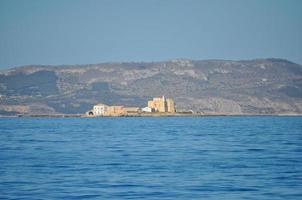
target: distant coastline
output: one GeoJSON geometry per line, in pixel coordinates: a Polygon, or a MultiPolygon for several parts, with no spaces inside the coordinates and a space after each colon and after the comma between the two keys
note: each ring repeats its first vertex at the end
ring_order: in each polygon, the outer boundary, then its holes
{"type": "MultiPolygon", "coordinates": [[[[192,110],[196,113],[223,115],[256,115],[285,115],[297,115],[302,114],[302,90],[301,86],[302,66],[284,59],[262,59],[235,61],[229,60],[203,60],[175,59],[168,61],[157,62],[123,63],[107,63],[90,65],[50,66],[36,65],[26,66],[0,71],[0,115],[10,116],[17,115],[55,115],[90,112],[102,115],[118,115],[127,112],[148,112],[152,111],[157,103],[147,104],[152,98],[167,95],[167,101],[164,107],[168,110],[173,107],[173,102],[168,98],[174,98],[176,112],[192,110]],[[93,107],[101,103],[108,106],[108,112],[100,113],[101,106],[93,111],[93,107]]],[[[160,105],[157,110],[163,112],[160,105]]]]}
{"type": "Polygon", "coordinates": [[[153,114],[147,113],[140,113],[142,114],[130,115],[110,116],[102,116],[92,117],[88,116],[85,114],[42,114],[22,115],[9,115],[11,116],[5,115],[0,115],[0,118],[19,118],[17,117],[24,118],[75,118],[105,118],[136,117],[230,117],[230,116],[234,117],[238,116],[239,117],[243,117],[264,116],[262,117],[271,116],[281,116],[279,117],[286,116],[295,116],[299,117],[302,116],[302,114],[288,113],[290,114],[229,114],[225,113],[215,114],[197,114],[177,113],[173,114],[169,113],[151,113],[153,114]]]}

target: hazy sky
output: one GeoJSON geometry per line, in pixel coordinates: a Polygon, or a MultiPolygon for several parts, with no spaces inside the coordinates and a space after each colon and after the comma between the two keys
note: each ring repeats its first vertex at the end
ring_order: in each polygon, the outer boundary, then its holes
{"type": "Polygon", "coordinates": [[[156,61],[177,58],[208,59],[247,59],[273,57],[284,58],[295,62],[302,63],[302,0],[296,0],[144,0],[0,0],[0,68],[31,64],[83,64],[113,61],[156,61]]]}

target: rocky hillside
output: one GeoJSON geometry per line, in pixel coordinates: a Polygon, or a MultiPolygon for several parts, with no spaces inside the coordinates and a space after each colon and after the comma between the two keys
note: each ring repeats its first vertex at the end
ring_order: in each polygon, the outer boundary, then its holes
{"type": "Polygon", "coordinates": [[[263,59],[240,61],[216,60],[196,60],[178,59],[164,62],[107,63],[88,65],[56,66],[45,66],[37,65],[20,67],[12,69],[0,71],[0,115],[33,114],[78,113],[83,113],[97,103],[145,106],[147,100],[152,97],[165,95],[174,99],[178,109],[183,109],[198,111],[206,113],[253,114],[302,114],[302,66],[282,59],[263,59]]]}

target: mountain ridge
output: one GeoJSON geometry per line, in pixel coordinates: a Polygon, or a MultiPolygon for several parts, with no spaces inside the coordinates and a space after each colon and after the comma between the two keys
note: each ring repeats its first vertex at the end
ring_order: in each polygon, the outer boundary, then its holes
{"type": "Polygon", "coordinates": [[[165,95],[174,99],[178,109],[192,110],[209,114],[302,114],[302,66],[284,59],[274,58],[265,58],[250,60],[225,60],[213,59],[203,60],[181,59],[172,59],[168,61],[148,62],[119,62],[79,65],[30,65],[13,68],[0,71],[0,115],[28,114],[83,113],[97,103],[118,104],[133,106],[146,106],[146,101],[152,97],[165,95]]]}

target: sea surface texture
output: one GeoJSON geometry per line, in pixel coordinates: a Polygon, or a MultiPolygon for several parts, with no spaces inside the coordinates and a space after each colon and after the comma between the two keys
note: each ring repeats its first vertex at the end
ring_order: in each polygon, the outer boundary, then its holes
{"type": "Polygon", "coordinates": [[[177,199],[276,199],[302,199],[302,117],[149,117],[111,118],[0,118],[0,199],[177,199]]]}

